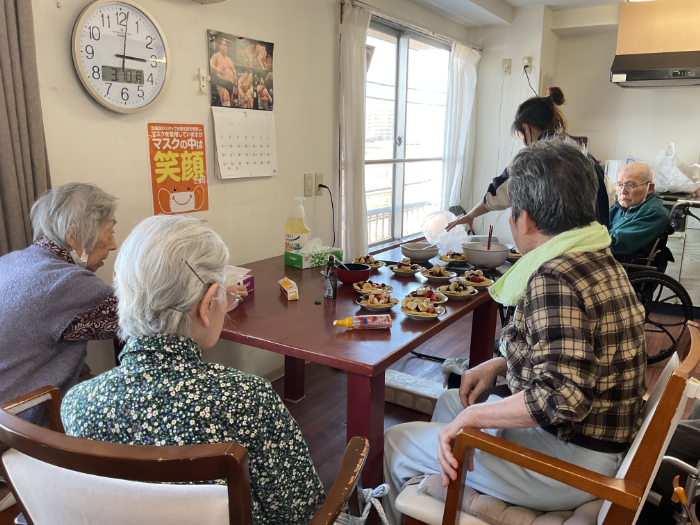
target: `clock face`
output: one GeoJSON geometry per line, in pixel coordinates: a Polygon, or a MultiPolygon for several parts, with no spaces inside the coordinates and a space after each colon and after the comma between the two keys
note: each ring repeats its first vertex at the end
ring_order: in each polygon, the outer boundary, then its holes
{"type": "Polygon", "coordinates": [[[73,32],[73,61],[80,80],[87,91],[101,104],[111,110],[123,113],[131,113],[145,110],[157,100],[164,91],[169,77],[169,61],[167,43],[159,26],[143,8],[127,0],[121,1],[98,0],[87,6],[76,22],[73,32]]]}

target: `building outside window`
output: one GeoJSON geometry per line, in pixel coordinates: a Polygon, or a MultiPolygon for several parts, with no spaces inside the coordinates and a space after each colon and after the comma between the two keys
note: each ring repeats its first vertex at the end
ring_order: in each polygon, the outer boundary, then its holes
{"type": "Polygon", "coordinates": [[[421,225],[427,215],[441,208],[443,143],[445,120],[445,108],[450,50],[447,44],[407,30],[391,27],[372,19],[367,37],[368,55],[371,59],[367,74],[366,97],[365,184],[367,211],[367,233],[370,246],[394,240],[409,238],[421,232],[421,225]]]}

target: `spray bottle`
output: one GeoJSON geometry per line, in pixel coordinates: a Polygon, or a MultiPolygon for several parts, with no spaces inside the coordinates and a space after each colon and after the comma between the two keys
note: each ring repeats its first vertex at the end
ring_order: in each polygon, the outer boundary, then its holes
{"type": "Polygon", "coordinates": [[[302,203],[306,197],[295,197],[296,202],[290,215],[286,223],[285,230],[285,251],[290,252],[294,252],[300,250],[308,242],[310,230],[305,223],[305,213],[302,203]]]}

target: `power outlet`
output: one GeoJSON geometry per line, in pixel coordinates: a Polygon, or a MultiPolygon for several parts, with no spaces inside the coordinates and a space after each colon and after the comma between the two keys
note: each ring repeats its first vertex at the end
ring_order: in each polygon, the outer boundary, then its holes
{"type": "Polygon", "coordinates": [[[523,57],[522,63],[523,67],[523,72],[524,74],[526,70],[529,75],[532,71],[532,57],[523,57]]]}
{"type": "Polygon", "coordinates": [[[323,183],[323,173],[319,172],[315,172],[315,194],[318,195],[322,195],[322,189],[324,189],[318,186],[323,183]]]}
{"type": "Polygon", "coordinates": [[[502,64],[502,76],[507,76],[511,75],[511,67],[512,63],[511,59],[503,59],[502,64]]]}
{"type": "Polygon", "coordinates": [[[314,173],[304,173],[304,197],[312,197],[314,192],[313,190],[314,178],[314,173]]]}

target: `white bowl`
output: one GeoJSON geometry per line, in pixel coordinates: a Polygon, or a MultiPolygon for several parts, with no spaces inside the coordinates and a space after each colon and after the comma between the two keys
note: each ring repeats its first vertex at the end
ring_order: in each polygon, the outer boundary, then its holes
{"type": "Polygon", "coordinates": [[[436,246],[427,242],[416,242],[414,243],[408,243],[401,245],[401,251],[404,256],[410,258],[412,263],[415,262],[426,262],[439,254],[439,248],[436,246]]]}
{"type": "Polygon", "coordinates": [[[463,252],[467,261],[477,268],[495,268],[506,262],[510,249],[509,245],[492,242],[489,250],[487,250],[488,242],[472,242],[462,244],[463,252]]]}

